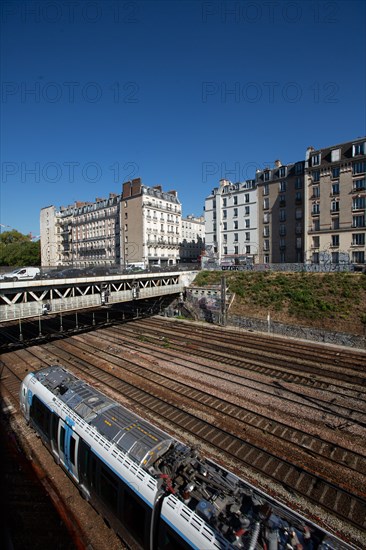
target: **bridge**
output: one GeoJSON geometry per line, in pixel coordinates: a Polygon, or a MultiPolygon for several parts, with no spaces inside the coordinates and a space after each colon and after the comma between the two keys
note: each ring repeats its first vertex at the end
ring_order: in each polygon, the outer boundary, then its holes
{"type": "Polygon", "coordinates": [[[2,323],[39,316],[46,312],[59,313],[98,307],[136,300],[142,300],[182,293],[195,277],[198,272],[188,272],[146,273],[138,273],[126,275],[116,275],[62,279],[46,279],[27,281],[6,282],[2,281],[0,289],[0,322],[2,323]]]}

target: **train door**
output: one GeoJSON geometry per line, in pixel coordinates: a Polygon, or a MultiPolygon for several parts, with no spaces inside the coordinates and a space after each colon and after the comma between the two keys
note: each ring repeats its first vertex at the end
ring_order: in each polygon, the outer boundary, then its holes
{"type": "Polygon", "coordinates": [[[70,425],[60,419],[59,423],[58,434],[59,453],[60,461],[76,481],[79,481],[78,474],[77,461],[79,441],[79,436],[72,430],[70,425]]]}

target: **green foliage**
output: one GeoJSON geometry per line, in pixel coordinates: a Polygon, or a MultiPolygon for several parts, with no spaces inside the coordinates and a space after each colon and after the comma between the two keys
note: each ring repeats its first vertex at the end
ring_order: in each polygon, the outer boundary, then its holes
{"type": "Polygon", "coordinates": [[[15,230],[11,230],[0,234],[0,265],[5,266],[11,266],[15,267],[20,266],[35,266],[40,265],[41,261],[40,248],[40,242],[32,242],[29,237],[15,230]]]}
{"type": "MultiPolygon", "coordinates": [[[[237,299],[244,305],[246,310],[250,311],[251,306],[262,308],[266,311],[284,311],[300,320],[348,319],[356,306],[366,302],[366,278],[363,274],[355,273],[314,273],[238,272],[226,272],[225,275],[229,291],[236,294],[237,299]]],[[[205,286],[211,284],[219,284],[223,273],[218,271],[215,272],[200,272],[193,284],[199,286],[205,286]]],[[[366,315],[362,318],[362,322],[366,324],[366,315]]]]}

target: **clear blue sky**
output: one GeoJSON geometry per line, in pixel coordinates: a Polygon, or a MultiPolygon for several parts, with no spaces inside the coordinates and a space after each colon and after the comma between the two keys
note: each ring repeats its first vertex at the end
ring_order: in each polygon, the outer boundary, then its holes
{"type": "Polygon", "coordinates": [[[161,184],[164,190],[177,189],[185,214],[202,214],[205,198],[222,176],[237,182],[254,176],[256,167],[264,167],[278,158],[284,163],[302,159],[308,145],[320,148],[366,135],[365,103],[366,43],[365,2],[356,0],[338,1],[267,0],[123,1],[96,0],[10,1],[4,0],[1,7],[2,42],[1,47],[2,96],[1,101],[1,223],[35,235],[39,233],[39,212],[41,207],[53,204],[58,206],[119,192],[124,181],[137,176],[148,186],[161,184]]]}

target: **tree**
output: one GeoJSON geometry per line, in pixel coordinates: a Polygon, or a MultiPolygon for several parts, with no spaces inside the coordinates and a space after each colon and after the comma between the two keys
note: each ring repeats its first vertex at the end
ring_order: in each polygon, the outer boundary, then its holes
{"type": "Polygon", "coordinates": [[[40,250],[40,242],[33,242],[30,237],[15,230],[11,230],[0,234],[0,265],[5,266],[20,266],[24,265],[29,266],[35,266],[40,265],[41,261],[40,250]]]}

